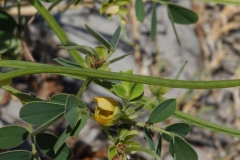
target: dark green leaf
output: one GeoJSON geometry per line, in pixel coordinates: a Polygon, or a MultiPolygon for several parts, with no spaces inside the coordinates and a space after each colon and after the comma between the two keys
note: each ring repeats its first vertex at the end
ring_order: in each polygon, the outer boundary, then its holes
{"type": "Polygon", "coordinates": [[[117,84],[113,86],[114,92],[120,97],[126,99],[127,97],[127,92],[124,86],[120,84],[117,84]]]}
{"type": "MultiPolygon", "coordinates": [[[[176,123],[172,124],[166,127],[165,127],[164,131],[165,129],[166,131],[171,132],[180,136],[183,138],[189,133],[190,129],[190,125],[186,123],[176,123]]],[[[171,136],[168,135],[163,133],[163,137],[166,141],[170,142],[172,140],[171,136]]]]}
{"type": "Polygon", "coordinates": [[[144,85],[139,83],[134,83],[131,87],[130,94],[129,92],[130,96],[130,100],[134,99],[140,96],[140,94],[141,96],[144,91],[144,85]]]}
{"type": "Polygon", "coordinates": [[[171,116],[174,112],[176,108],[176,99],[170,99],[166,100],[159,104],[152,112],[149,117],[148,122],[151,123],[156,123],[164,121],[166,119],[171,116]]]}
{"type": "Polygon", "coordinates": [[[15,147],[23,143],[27,138],[29,134],[28,130],[22,127],[13,125],[8,125],[10,126],[5,126],[1,128],[0,129],[0,148],[3,149],[7,149],[15,147]]]}
{"type": "Polygon", "coordinates": [[[83,128],[87,121],[89,117],[90,111],[88,110],[89,111],[85,114],[87,115],[85,115],[80,119],[71,133],[71,136],[76,137],[81,130],[83,128]]]}
{"type": "Polygon", "coordinates": [[[130,53],[128,53],[124,55],[113,59],[108,62],[113,63],[122,59],[123,59],[132,53],[131,51],[130,53]]]}
{"type": "Polygon", "coordinates": [[[173,28],[175,36],[176,36],[177,41],[179,45],[180,46],[181,46],[181,42],[178,35],[174,22],[172,12],[171,14],[169,7],[168,10],[168,14],[173,28]]]}
{"type": "Polygon", "coordinates": [[[111,160],[118,154],[117,149],[115,145],[110,145],[108,148],[108,158],[111,160]]]}
{"type": "Polygon", "coordinates": [[[115,2],[114,0],[114,5],[120,5],[118,6],[125,5],[126,5],[130,3],[132,1],[130,0],[116,0],[115,2]]]}
{"type": "Polygon", "coordinates": [[[5,36],[13,32],[16,26],[16,23],[13,17],[4,11],[2,10],[0,10],[0,35],[1,39],[5,36]]]}
{"type": "Polygon", "coordinates": [[[121,26],[119,26],[115,31],[110,41],[110,43],[112,47],[112,48],[116,48],[116,46],[118,43],[120,36],[121,30],[121,26]]]}
{"type": "Polygon", "coordinates": [[[80,101],[79,100],[76,96],[70,95],[67,99],[66,105],[65,116],[66,119],[72,128],[74,128],[77,123],[79,119],[81,114],[79,108],[80,101]]]}
{"type": "Polygon", "coordinates": [[[69,160],[72,156],[72,151],[66,143],[63,144],[57,152],[56,154],[54,151],[54,146],[56,143],[58,139],[58,138],[53,135],[45,133],[40,133],[36,135],[36,142],[41,151],[45,154],[51,158],[55,160],[69,160]]]}
{"type": "Polygon", "coordinates": [[[222,4],[227,4],[240,5],[240,1],[238,0],[201,0],[199,1],[212,2],[222,4]]]}
{"type": "Polygon", "coordinates": [[[142,0],[136,0],[135,3],[135,10],[136,16],[138,21],[143,22],[145,17],[145,15],[144,4],[142,0]]]}
{"type": "Polygon", "coordinates": [[[155,151],[155,147],[152,139],[152,136],[149,130],[145,125],[144,127],[144,132],[145,138],[148,144],[150,149],[154,151],[155,151]]]}
{"type": "Polygon", "coordinates": [[[47,122],[65,111],[65,109],[64,105],[59,104],[55,103],[45,102],[31,102],[24,105],[20,111],[20,118],[26,122],[31,124],[40,125],[41,125],[47,122]]]}
{"type": "Polygon", "coordinates": [[[0,159],[3,160],[15,160],[16,158],[16,156],[18,160],[31,160],[32,156],[32,153],[28,151],[22,150],[14,150],[16,151],[11,151],[0,153],[0,159]]]}
{"type": "Polygon", "coordinates": [[[66,105],[67,97],[68,99],[69,94],[61,93],[60,94],[56,94],[49,98],[49,102],[61,104],[66,105]]]}
{"type": "Polygon", "coordinates": [[[57,0],[42,0],[40,1],[47,2],[55,2],[57,0]]]}
{"type": "Polygon", "coordinates": [[[195,150],[182,138],[178,136],[175,136],[174,139],[174,151],[175,157],[173,157],[177,160],[198,160],[198,156],[195,150]]]}
{"type": "Polygon", "coordinates": [[[123,135],[122,139],[124,140],[122,141],[126,141],[125,142],[130,140],[135,136],[139,134],[140,133],[136,130],[131,130],[128,132],[124,135],[123,135]]]}
{"type": "Polygon", "coordinates": [[[44,130],[48,127],[56,122],[61,119],[64,115],[64,113],[62,113],[58,115],[47,122],[40,126],[32,132],[31,132],[30,136],[36,135],[35,134],[40,132],[44,130]]]}
{"type": "Polygon", "coordinates": [[[156,2],[154,2],[152,9],[152,13],[151,28],[151,33],[150,31],[151,40],[154,41],[157,33],[157,21],[156,6],[156,2]]]}
{"type": "Polygon", "coordinates": [[[187,63],[187,60],[182,67],[181,67],[176,76],[174,79],[177,80],[181,74],[184,68],[187,63]]]}
{"type": "Polygon", "coordinates": [[[72,129],[70,125],[67,126],[67,127],[61,135],[54,146],[54,151],[56,154],[59,149],[64,143],[71,133],[72,131],[72,129]]]}
{"type": "Polygon", "coordinates": [[[156,154],[161,157],[162,143],[162,136],[160,133],[158,140],[158,142],[156,148],[156,154]]]}
{"type": "Polygon", "coordinates": [[[198,20],[198,15],[194,12],[191,10],[175,4],[171,3],[170,3],[166,6],[168,6],[168,9],[172,16],[174,22],[180,24],[192,24],[197,22],[198,20]]]}
{"type": "Polygon", "coordinates": [[[174,150],[173,141],[171,141],[169,145],[169,152],[172,157],[174,157],[174,150]]]}
{"type": "Polygon", "coordinates": [[[100,42],[109,50],[111,49],[111,44],[99,33],[90,27],[91,26],[85,25],[89,33],[93,36],[100,42]]]}
{"type": "Polygon", "coordinates": [[[58,62],[58,63],[64,65],[62,66],[70,67],[83,68],[77,64],[74,63],[66,59],[62,58],[55,58],[54,60],[58,62]]]}
{"type": "Polygon", "coordinates": [[[71,49],[76,50],[86,55],[89,55],[90,57],[95,56],[97,55],[96,51],[91,47],[84,45],[80,45],[76,46],[60,46],[58,47],[62,48],[70,50],[73,50],[71,49]]]}
{"type": "Polygon", "coordinates": [[[10,93],[18,98],[19,98],[20,101],[24,103],[26,103],[34,101],[43,101],[43,100],[36,97],[34,97],[31,95],[24,93],[23,93],[16,89],[11,87],[12,86],[6,86],[2,87],[4,90],[10,93]]]}

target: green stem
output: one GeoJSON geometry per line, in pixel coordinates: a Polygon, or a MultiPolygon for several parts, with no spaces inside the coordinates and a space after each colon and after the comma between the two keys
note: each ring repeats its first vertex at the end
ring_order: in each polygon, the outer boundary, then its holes
{"type": "MultiPolygon", "coordinates": [[[[127,81],[131,82],[162,86],[166,87],[177,88],[202,89],[206,89],[227,88],[240,86],[240,80],[238,79],[232,80],[228,80],[206,81],[190,81],[178,80],[168,79],[153,77],[137,75],[131,75],[119,73],[103,71],[90,69],[76,68],[63,67],[57,66],[52,66],[50,67],[35,67],[20,69],[2,74],[0,78],[0,81],[10,79],[21,76],[34,74],[41,73],[47,73],[64,74],[78,76],[90,77],[95,78],[113,80],[127,81]]],[[[3,61],[0,61],[0,66],[2,66],[1,63],[3,61]]],[[[8,64],[11,65],[13,64],[8,64]]]]}
{"type": "MultiPolygon", "coordinates": [[[[235,129],[227,127],[204,120],[201,119],[190,115],[177,110],[175,110],[172,116],[173,117],[186,122],[193,125],[197,126],[201,128],[203,128],[216,132],[223,134],[240,138],[240,130],[235,129]]],[[[138,105],[144,104],[149,98],[145,96],[139,101],[141,101],[138,105]]],[[[154,103],[152,103],[150,108],[154,108],[159,104],[156,100],[154,103]]]]}
{"type": "Polygon", "coordinates": [[[93,78],[89,77],[84,81],[84,82],[77,94],[77,95],[75,96],[80,97],[83,92],[84,92],[87,87],[93,80],[93,78]]]}
{"type": "MultiPolygon", "coordinates": [[[[34,160],[39,160],[39,158],[37,150],[36,151],[36,146],[34,138],[35,137],[31,137],[32,152],[32,153],[34,160]]],[[[32,133],[33,132],[32,125],[30,124],[28,124],[29,132],[32,133]]]]}
{"type": "MultiPolygon", "coordinates": [[[[49,25],[54,32],[58,37],[63,44],[66,44],[66,40],[68,39],[66,35],[50,13],[49,12],[39,1],[40,0],[28,0],[38,11],[45,20],[49,25]]],[[[73,58],[74,58],[77,63],[81,65],[84,61],[82,57],[81,57],[77,51],[73,50],[69,50],[69,52],[73,58]]]]}
{"type": "Polygon", "coordinates": [[[111,134],[109,133],[108,129],[104,126],[100,124],[100,126],[107,136],[112,142],[113,143],[115,143],[115,141],[111,134]]]}

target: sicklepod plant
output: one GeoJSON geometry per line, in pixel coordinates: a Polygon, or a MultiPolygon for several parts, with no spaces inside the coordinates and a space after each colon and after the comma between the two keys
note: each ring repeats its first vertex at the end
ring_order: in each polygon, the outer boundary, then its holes
{"type": "MultiPolygon", "coordinates": [[[[161,160],[162,140],[169,142],[169,152],[175,160],[197,160],[198,157],[195,151],[191,146],[184,138],[190,131],[190,125],[196,126],[220,133],[240,138],[240,131],[235,129],[212,123],[184,113],[176,109],[177,103],[177,99],[164,97],[170,88],[208,89],[236,87],[240,85],[240,80],[198,81],[185,81],[177,79],[185,66],[184,64],[174,79],[135,75],[132,70],[116,72],[111,72],[109,65],[126,57],[131,53],[112,59],[111,57],[115,52],[119,39],[121,31],[121,26],[116,29],[110,41],[107,40],[90,26],[86,25],[87,31],[102,45],[93,47],[79,44],[68,39],[63,31],[43,5],[37,0],[28,0],[35,7],[60,39],[63,44],[59,47],[68,50],[75,62],[60,58],[54,59],[62,66],[55,66],[44,64],[1,59],[0,66],[15,69],[0,75],[0,87],[20,99],[23,105],[18,116],[28,125],[28,129],[17,125],[10,125],[0,128],[0,149],[10,149],[18,146],[28,139],[32,145],[32,150],[13,150],[4,152],[0,154],[0,160],[18,159],[23,160],[40,159],[39,155],[39,151],[54,160],[69,160],[73,155],[72,151],[65,141],[70,137],[76,137],[81,131],[89,119],[96,121],[112,143],[108,146],[108,159],[113,160],[126,160],[131,158],[137,152],[145,152],[157,160],[161,160]],[[76,95],[61,93],[52,96],[45,100],[27,94],[17,90],[10,86],[12,78],[21,76],[41,73],[51,73],[74,78],[85,81],[76,95]],[[92,98],[96,103],[95,111],[91,112],[89,108],[81,98],[82,94],[91,83],[95,83],[103,87],[118,98],[118,102],[114,97],[105,97],[101,96],[92,98]],[[44,131],[59,120],[64,118],[68,125],[59,137],[44,131]],[[164,127],[159,127],[159,123],[163,122],[171,116],[184,122],[174,123],[164,127]],[[148,148],[144,147],[133,138],[143,131],[148,148]],[[144,84],[149,86],[153,95],[152,99],[144,95],[144,84]],[[143,121],[141,116],[147,112],[151,112],[146,121],[143,121]],[[157,141],[153,141],[152,132],[159,135],[157,141]],[[115,134],[111,134],[110,131],[115,131],[115,134]],[[78,54],[83,54],[84,58],[78,54]]],[[[191,24],[196,22],[198,18],[197,14],[190,10],[166,0],[153,0],[154,4],[152,10],[151,33],[151,39],[155,40],[157,19],[156,14],[156,4],[159,3],[167,7],[167,12],[172,23],[174,31],[180,44],[174,24],[191,24]]],[[[19,36],[16,41],[13,37],[16,23],[14,19],[4,11],[0,11],[0,22],[8,22],[9,27],[5,27],[0,26],[0,37],[5,41],[0,43],[4,46],[11,44],[1,50],[0,55],[12,49],[19,50],[19,36]]],[[[127,14],[126,5],[131,2],[128,0],[111,0],[102,2],[101,13],[106,13],[108,17],[116,15],[122,17],[127,14]]],[[[141,0],[136,0],[135,9],[137,19],[142,22],[145,16],[144,7],[144,2],[141,0]]],[[[49,9],[62,1],[61,0],[42,0],[53,3],[49,9]]],[[[231,0],[225,1],[219,0],[219,3],[226,3],[239,4],[239,1],[231,0]]],[[[64,11],[73,3],[77,4],[81,3],[81,0],[74,0],[69,2],[64,11]]],[[[18,9],[21,1],[18,1],[18,9]]],[[[22,24],[19,17],[19,25],[22,24]]],[[[215,2],[215,0],[208,0],[215,2]]]]}

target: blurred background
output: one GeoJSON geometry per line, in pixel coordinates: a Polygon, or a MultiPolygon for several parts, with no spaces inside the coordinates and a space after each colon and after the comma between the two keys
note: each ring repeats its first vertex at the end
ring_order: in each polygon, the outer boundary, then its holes
{"type": "MultiPolygon", "coordinates": [[[[173,2],[193,10],[200,16],[197,23],[193,25],[175,25],[182,45],[179,46],[165,8],[167,7],[157,4],[157,35],[154,43],[150,39],[152,1],[145,1],[145,8],[146,16],[143,23],[137,22],[134,12],[134,5],[127,5],[128,13],[125,18],[126,22],[116,52],[113,56],[116,57],[134,51],[131,55],[111,66],[111,70],[115,72],[133,69],[134,74],[162,77],[174,78],[181,67],[188,61],[179,79],[184,80],[207,80],[240,79],[240,11],[240,6],[224,5],[200,2],[195,0],[174,0],[173,2]]],[[[171,98],[177,98],[177,109],[208,121],[234,128],[240,130],[240,109],[239,88],[206,90],[172,89],[164,97],[171,98]]],[[[73,60],[65,49],[57,48],[61,43],[58,38],[49,27],[45,21],[27,1],[22,1],[21,15],[25,17],[22,42],[18,43],[4,53],[0,50],[3,60],[4,58],[58,65],[54,58],[64,58],[73,60]]],[[[109,41],[115,30],[120,24],[119,18],[115,16],[108,18],[103,14],[98,13],[103,1],[85,0],[77,6],[72,5],[63,15],[61,11],[68,1],[64,1],[52,9],[51,13],[71,40],[81,45],[88,45],[94,47],[100,44],[86,31],[85,24],[87,24],[102,34],[109,41]]],[[[200,160],[240,160],[240,143],[239,139],[191,126],[191,133],[185,138],[194,148],[197,152],[200,160]]],[[[24,91],[46,100],[54,94],[63,92],[72,94],[76,94],[82,82],[71,78],[48,74],[40,74],[15,78],[11,85],[19,90],[24,91]]],[[[74,152],[73,160],[107,160],[107,146],[111,144],[96,122],[89,120],[77,138],[69,138],[67,142],[74,152]]],[[[26,126],[20,119],[18,114],[22,105],[20,101],[5,91],[0,90],[1,96],[0,107],[0,126],[15,124],[26,126]]],[[[83,95],[82,99],[93,111],[97,104],[92,101],[92,97],[101,96],[115,97],[99,86],[91,85],[83,95]]],[[[48,132],[52,132],[59,137],[67,125],[63,120],[48,129],[48,132]]],[[[162,160],[171,160],[172,158],[168,153],[168,143],[163,143],[162,160]]],[[[17,7],[10,4],[14,1],[9,1],[8,14],[17,17],[17,7]]],[[[147,155],[140,153],[130,157],[135,160],[152,159],[147,155]]],[[[143,132],[136,138],[143,146],[147,147],[143,132]]],[[[179,120],[170,118],[159,126],[163,127],[179,120]]],[[[25,143],[18,147],[30,149],[30,144],[25,143]]],[[[146,85],[145,95],[152,96],[146,85]]],[[[149,113],[145,114],[142,119],[144,123],[149,113]]],[[[1,68],[1,72],[9,71],[9,69],[1,68]]],[[[49,3],[43,3],[47,8],[49,3]]],[[[153,138],[157,139],[157,133],[153,138]]],[[[0,1],[0,6],[4,4],[0,1]]]]}

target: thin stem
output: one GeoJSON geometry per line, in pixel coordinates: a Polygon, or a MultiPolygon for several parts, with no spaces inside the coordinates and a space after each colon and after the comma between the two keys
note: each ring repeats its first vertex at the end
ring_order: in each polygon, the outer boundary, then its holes
{"type": "Polygon", "coordinates": [[[92,77],[88,77],[84,82],[77,94],[76,96],[78,97],[82,96],[81,95],[92,81],[93,81],[93,78],[92,77]]]}
{"type": "MultiPolygon", "coordinates": [[[[63,44],[66,44],[66,40],[68,39],[66,35],[59,25],[55,20],[51,14],[49,12],[39,1],[40,0],[28,0],[38,11],[45,20],[49,25],[54,32],[58,37],[63,44]]],[[[82,57],[81,57],[77,51],[73,50],[69,50],[69,52],[73,58],[74,58],[77,63],[81,65],[84,61],[82,57]]]]}
{"type": "MultiPolygon", "coordinates": [[[[240,79],[230,80],[205,81],[193,81],[177,80],[160,78],[147,76],[137,75],[131,75],[119,73],[103,71],[90,69],[77,68],[73,68],[57,66],[52,66],[50,67],[35,67],[20,69],[2,74],[0,78],[0,81],[10,79],[21,76],[34,74],[41,73],[49,73],[62,74],[78,76],[90,77],[95,78],[113,80],[127,81],[131,82],[147,84],[153,85],[157,85],[165,87],[178,88],[200,89],[206,89],[227,88],[240,86],[240,79]]],[[[3,61],[0,61],[0,66],[2,66],[1,63],[3,61]]],[[[14,65],[16,65],[17,61],[15,61],[14,65]]],[[[13,64],[9,64],[7,65],[11,65],[13,64]]]]}
{"type": "MultiPolygon", "coordinates": [[[[33,136],[31,136],[31,141],[32,149],[32,153],[34,160],[39,160],[39,156],[37,150],[36,151],[36,146],[35,141],[33,136]]],[[[32,125],[30,124],[28,124],[29,132],[32,133],[33,131],[32,125]]]]}
{"type": "Polygon", "coordinates": [[[174,135],[172,133],[164,130],[164,129],[152,126],[152,125],[149,126],[144,123],[136,122],[138,123],[134,123],[134,125],[142,127],[146,126],[148,128],[152,130],[154,130],[160,133],[164,133],[172,137],[174,135]]]}
{"type": "Polygon", "coordinates": [[[108,130],[105,126],[101,125],[100,126],[110,140],[114,143],[115,143],[115,141],[111,134],[110,134],[108,130]]]}

